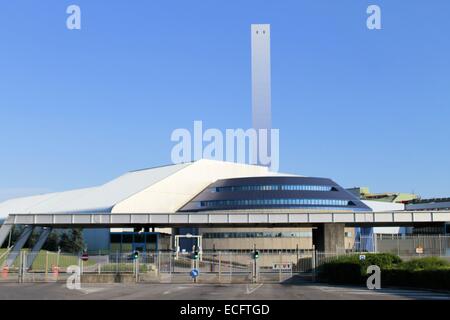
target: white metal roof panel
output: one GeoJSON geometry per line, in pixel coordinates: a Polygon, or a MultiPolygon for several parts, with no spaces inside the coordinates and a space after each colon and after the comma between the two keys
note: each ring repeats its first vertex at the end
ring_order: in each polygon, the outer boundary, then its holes
{"type": "Polygon", "coordinates": [[[32,213],[40,214],[45,213],[91,213],[110,212],[112,207],[116,204],[141,191],[159,181],[167,177],[191,164],[187,163],[147,169],[129,172],[103,185],[96,187],[42,195],[37,196],[13,199],[0,204],[0,217],[5,217],[9,214],[32,213]]]}

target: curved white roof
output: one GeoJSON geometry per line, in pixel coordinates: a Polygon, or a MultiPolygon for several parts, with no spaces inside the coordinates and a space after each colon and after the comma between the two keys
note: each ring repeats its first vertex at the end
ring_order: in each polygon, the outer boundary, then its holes
{"type": "Polygon", "coordinates": [[[172,174],[191,164],[187,163],[129,172],[103,185],[95,187],[74,190],[13,199],[0,203],[0,217],[5,217],[9,214],[44,213],[88,213],[103,212],[108,213],[118,203],[172,174]]]}
{"type": "Polygon", "coordinates": [[[171,165],[129,172],[105,184],[95,187],[55,193],[13,199],[0,203],[0,218],[4,218],[11,214],[49,214],[72,213],[172,213],[176,211],[211,183],[219,179],[254,176],[275,175],[279,174],[269,172],[266,167],[203,159],[195,162],[171,165]]]}

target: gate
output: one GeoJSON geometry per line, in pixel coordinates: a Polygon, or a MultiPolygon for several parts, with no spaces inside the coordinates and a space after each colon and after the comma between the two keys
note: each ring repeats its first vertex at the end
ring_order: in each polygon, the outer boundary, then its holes
{"type": "Polygon", "coordinates": [[[146,255],[142,255],[139,259],[140,268],[139,281],[150,282],[177,283],[188,283],[192,282],[205,283],[242,283],[265,282],[282,282],[291,278],[296,274],[310,274],[314,265],[312,253],[308,254],[288,253],[284,252],[268,253],[262,253],[258,259],[253,259],[251,253],[217,252],[200,253],[198,258],[194,259],[191,253],[183,253],[162,252],[146,255]],[[194,280],[190,274],[193,269],[198,270],[198,277],[194,280]],[[145,265],[144,269],[141,265],[145,265]]]}
{"type": "Polygon", "coordinates": [[[197,270],[199,274],[195,281],[201,283],[243,283],[252,282],[254,265],[250,255],[216,252],[218,253],[201,253],[197,259],[194,259],[190,253],[180,253],[176,254],[171,252],[161,252],[150,255],[143,255],[139,260],[139,264],[143,263],[153,267],[141,269],[139,276],[140,281],[153,282],[185,283],[194,281],[190,274],[193,269],[197,270]]]}
{"type": "Polygon", "coordinates": [[[66,281],[72,275],[68,273],[69,267],[78,267],[82,283],[94,282],[101,283],[123,282],[182,283],[246,283],[283,282],[299,274],[310,275],[315,265],[315,257],[320,257],[310,252],[282,251],[261,252],[258,258],[254,259],[251,251],[243,252],[200,252],[197,258],[191,253],[157,252],[141,252],[136,256],[132,253],[114,253],[100,254],[86,257],[55,252],[41,252],[35,257],[31,257],[31,253],[23,251],[8,269],[2,270],[0,282],[10,281],[17,282],[43,282],[66,281]],[[26,268],[29,257],[35,258],[30,268],[26,268]],[[198,273],[198,277],[192,279],[191,272],[194,268],[198,273]]]}

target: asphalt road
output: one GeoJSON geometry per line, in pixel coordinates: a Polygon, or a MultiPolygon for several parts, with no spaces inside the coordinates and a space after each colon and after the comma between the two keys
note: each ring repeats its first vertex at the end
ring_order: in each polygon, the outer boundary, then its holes
{"type": "Polygon", "coordinates": [[[292,300],[325,300],[329,299],[340,300],[408,300],[412,299],[431,300],[450,300],[450,294],[412,290],[384,289],[373,291],[361,287],[335,286],[312,284],[261,284],[257,285],[237,284],[150,284],[146,283],[134,284],[83,284],[81,290],[68,290],[64,283],[27,283],[23,284],[11,283],[0,283],[0,300],[22,299],[29,300],[38,300],[49,299],[53,300],[66,299],[76,300],[81,299],[91,300],[102,299],[111,299],[156,300],[161,299],[166,300],[250,300],[254,299],[269,300],[283,299],[292,300]]]}

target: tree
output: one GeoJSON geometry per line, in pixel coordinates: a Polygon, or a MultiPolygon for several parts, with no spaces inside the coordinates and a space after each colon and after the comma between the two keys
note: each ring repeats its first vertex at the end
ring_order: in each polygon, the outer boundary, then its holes
{"type": "Polygon", "coordinates": [[[70,252],[77,253],[81,251],[84,250],[85,246],[85,245],[83,237],[82,229],[74,229],[71,231],[71,235],[72,251],[70,252]]]}
{"type": "Polygon", "coordinates": [[[73,252],[72,249],[73,249],[72,246],[71,240],[67,232],[64,232],[60,234],[59,246],[62,252],[73,252]]]}
{"type": "Polygon", "coordinates": [[[46,241],[43,246],[43,250],[52,251],[58,251],[59,239],[60,241],[58,232],[52,231],[49,235],[46,241]]]}

